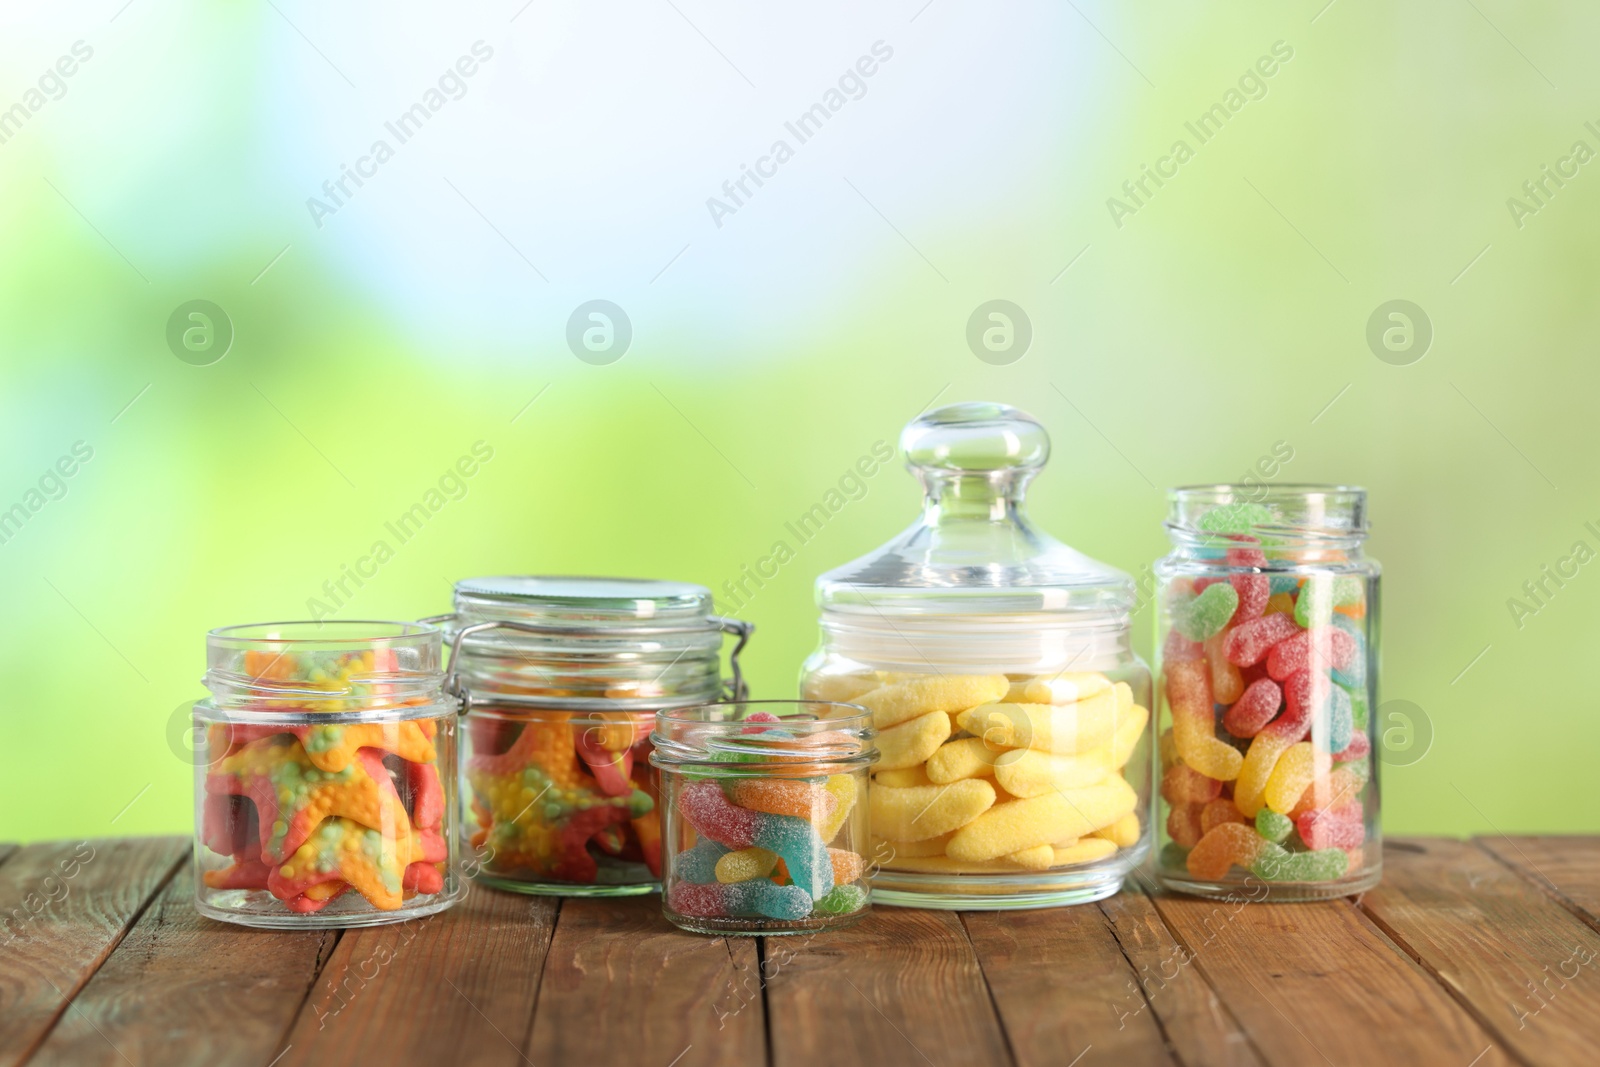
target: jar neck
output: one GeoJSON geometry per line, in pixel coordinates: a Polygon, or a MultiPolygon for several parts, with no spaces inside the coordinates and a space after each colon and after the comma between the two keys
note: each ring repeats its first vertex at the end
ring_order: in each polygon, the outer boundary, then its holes
{"type": "Polygon", "coordinates": [[[955,670],[983,673],[1041,673],[1062,670],[1111,670],[1134,659],[1127,608],[1119,607],[1114,610],[1061,613],[1040,612],[1012,615],[888,616],[872,612],[823,611],[821,622],[825,650],[878,670],[916,673],[955,670]]]}
{"type": "Polygon", "coordinates": [[[1365,559],[1365,534],[1337,534],[1321,532],[1280,530],[1258,537],[1254,535],[1224,535],[1193,530],[1167,523],[1167,532],[1173,548],[1171,558],[1188,561],[1221,563],[1265,569],[1280,569],[1319,563],[1359,562],[1365,559]]]}
{"type": "Polygon", "coordinates": [[[1013,469],[981,472],[922,469],[917,472],[924,489],[924,525],[934,526],[951,521],[1024,522],[1023,495],[1036,470],[1013,469]]]}
{"type": "Polygon", "coordinates": [[[856,705],[819,701],[756,700],[718,703],[658,712],[652,737],[652,763],[658,767],[713,771],[719,777],[769,776],[810,777],[840,773],[869,765],[877,759],[871,713],[856,705]]]}

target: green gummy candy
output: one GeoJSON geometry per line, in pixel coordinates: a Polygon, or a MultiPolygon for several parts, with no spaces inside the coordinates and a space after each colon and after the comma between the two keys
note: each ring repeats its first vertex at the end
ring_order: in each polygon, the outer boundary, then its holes
{"type": "Polygon", "coordinates": [[[1366,687],[1362,685],[1354,687],[1345,687],[1350,697],[1353,726],[1355,731],[1364,733],[1368,730],[1369,714],[1369,708],[1366,696],[1366,687]]]}
{"type": "Polygon", "coordinates": [[[1296,600],[1294,618],[1296,623],[1304,630],[1329,624],[1333,610],[1333,582],[1327,575],[1315,575],[1307,577],[1296,600]]]}
{"type": "Polygon", "coordinates": [[[1289,852],[1280,846],[1269,842],[1251,868],[1252,874],[1269,882],[1322,882],[1336,880],[1344,875],[1348,867],[1349,857],[1343,850],[1333,848],[1303,852],[1289,852]]]}
{"type": "Polygon", "coordinates": [[[852,884],[839,884],[813,904],[813,914],[844,915],[858,910],[865,906],[867,899],[867,892],[863,887],[852,884]]]}
{"type": "Polygon", "coordinates": [[[1339,576],[1334,579],[1332,590],[1332,601],[1335,606],[1346,606],[1360,603],[1364,599],[1365,591],[1362,580],[1353,576],[1339,576]]]}
{"type": "Polygon", "coordinates": [[[1197,523],[1200,530],[1215,533],[1249,533],[1254,526],[1271,524],[1274,520],[1273,513],[1264,505],[1253,503],[1237,503],[1217,506],[1206,512],[1197,523]]]}
{"type": "Polygon", "coordinates": [[[1189,850],[1178,845],[1174,842],[1168,842],[1162,849],[1159,856],[1159,865],[1164,868],[1182,871],[1186,870],[1186,860],[1189,850]]]}
{"type": "Polygon", "coordinates": [[[1173,625],[1184,637],[1194,641],[1202,641],[1221,631],[1238,608],[1238,594],[1229,582],[1215,582],[1195,597],[1179,601],[1173,607],[1173,625]]]}
{"type": "Polygon", "coordinates": [[[1257,832],[1265,839],[1275,844],[1281,844],[1294,829],[1292,820],[1288,816],[1263,807],[1258,813],[1255,822],[1257,832]]]}

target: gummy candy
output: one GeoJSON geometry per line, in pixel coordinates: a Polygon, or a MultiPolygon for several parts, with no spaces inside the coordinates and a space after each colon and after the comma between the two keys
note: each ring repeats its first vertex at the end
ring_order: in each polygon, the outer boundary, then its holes
{"type": "Polygon", "coordinates": [[[832,885],[832,869],[825,848],[809,821],[788,816],[755,812],[732,804],[715,780],[684,781],[678,792],[677,809],[701,835],[735,850],[757,846],[778,854],[784,861],[795,883],[811,891],[813,897],[826,892],[832,885]]]}
{"type": "Polygon", "coordinates": [[[1219,505],[1208,510],[1198,521],[1198,528],[1207,532],[1225,534],[1247,534],[1256,526],[1273,524],[1274,520],[1272,511],[1263,504],[1249,502],[1236,503],[1219,505]]]}
{"type": "Polygon", "coordinates": [[[1231,798],[1219,797],[1204,804],[1201,809],[1199,821],[1202,834],[1225,822],[1245,823],[1249,821],[1235,806],[1231,798]]]}
{"type": "Polygon", "coordinates": [[[1161,786],[1161,796],[1170,803],[1193,803],[1204,804],[1219,797],[1223,783],[1196,771],[1187,765],[1180,763],[1170,768],[1164,775],[1161,786]]]}
{"type": "Polygon", "coordinates": [[[949,857],[956,860],[975,861],[994,859],[1024,849],[1069,838],[1081,837],[1119,820],[1138,805],[1137,793],[1119,776],[1113,775],[1104,782],[1081,789],[1056,791],[1039,797],[1017,800],[995,805],[958,830],[946,850],[949,857]]]}
{"type": "Polygon", "coordinates": [[[1256,832],[1253,826],[1243,823],[1225,822],[1206,832],[1187,854],[1186,868],[1191,876],[1199,880],[1214,881],[1224,878],[1231,866],[1250,867],[1270,844],[1256,832]]]}
{"type": "Polygon", "coordinates": [[[1275,593],[1270,596],[1262,614],[1282,614],[1292,619],[1294,608],[1294,597],[1288,592],[1275,593]]]}
{"type": "Polygon", "coordinates": [[[980,706],[961,713],[958,721],[966,731],[996,747],[1023,747],[1066,755],[1078,753],[1104,745],[1112,739],[1121,716],[1130,714],[1133,705],[1131,689],[1126,683],[1117,683],[1110,688],[1085,699],[1065,705],[1002,703],[980,706]]]}
{"type": "Polygon", "coordinates": [[[1166,665],[1166,689],[1173,720],[1174,735],[1178,752],[1184,762],[1202,774],[1219,781],[1231,780],[1238,776],[1243,761],[1237,750],[1216,737],[1214,712],[1204,661],[1190,660],[1166,665]]]}
{"type": "Polygon", "coordinates": [[[880,756],[878,767],[885,770],[908,768],[923,764],[952,733],[950,715],[937,709],[880,732],[877,739],[880,756]]]}
{"type": "Polygon", "coordinates": [[[1300,881],[1313,882],[1332,881],[1343,877],[1349,865],[1349,855],[1340,849],[1328,849],[1304,852],[1290,852],[1277,845],[1263,841],[1265,846],[1251,867],[1252,873],[1267,881],[1300,881]]]}
{"type": "Polygon", "coordinates": [[[994,775],[997,752],[984,738],[975,737],[955,740],[940,746],[926,762],[925,768],[928,778],[933,782],[944,784],[966,778],[994,775]]]}
{"type": "Polygon", "coordinates": [[[1267,658],[1267,673],[1275,680],[1281,681],[1307,667],[1319,669],[1331,666],[1336,669],[1349,666],[1355,658],[1356,646],[1354,639],[1340,628],[1325,627],[1320,629],[1300,632],[1275,644],[1269,651],[1267,658]]]}
{"type": "MultiPolygon", "coordinates": [[[[1229,581],[1238,596],[1238,605],[1227,625],[1234,626],[1258,618],[1263,614],[1270,598],[1270,583],[1267,576],[1259,574],[1237,574],[1230,577],[1229,581]]],[[[1230,562],[1233,555],[1235,550],[1229,550],[1230,562]]]]}
{"type": "Polygon", "coordinates": [[[1244,683],[1238,667],[1229,662],[1224,653],[1224,647],[1228,631],[1224,630],[1207,638],[1202,647],[1211,672],[1212,696],[1215,703],[1230,705],[1239,699],[1244,689],[1244,683]]]}
{"type": "Polygon", "coordinates": [[[791,816],[807,819],[817,826],[825,825],[832,815],[837,804],[836,797],[822,785],[797,779],[747,778],[734,781],[728,790],[734,803],[742,807],[761,812],[791,816]]]}
{"type": "Polygon", "coordinates": [[[1230,662],[1239,667],[1249,667],[1260,661],[1275,644],[1298,633],[1299,629],[1292,618],[1278,613],[1271,613],[1237,626],[1231,630],[1225,643],[1225,655],[1230,662]]]}
{"type": "Polygon", "coordinates": [[[953,783],[905,788],[886,788],[880,785],[869,792],[873,835],[897,842],[918,841],[936,837],[970,823],[996,803],[996,793],[992,783],[984,779],[964,779],[953,783]]]}
{"type": "Polygon", "coordinates": [[[1233,736],[1243,738],[1253,737],[1276,716],[1282,704],[1281,688],[1273,681],[1267,678],[1260,678],[1250,683],[1223,716],[1223,727],[1233,736]]]}
{"type": "Polygon", "coordinates": [[[1239,607],[1239,596],[1231,584],[1219,583],[1208,586],[1195,597],[1177,600],[1172,606],[1173,628],[1191,640],[1202,641],[1223,629],[1239,607]]]}
{"type": "Polygon", "coordinates": [[[836,884],[832,890],[813,903],[813,913],[827,915],[844,915],[859,910],[865,905],[867,898],[867,890],[860,886],[851,884],[836,884]]]}
{"type": "Polygon", "coordinates": [[[693,847],[678,853],[673,878],[696,884],[708,884],[717,880],[716,867],[721,858],[731,852],[727,847],[709,839],[703,839],[693,847]]]}
{"type": "Polygon", "coordinates": [[[744,917],[760,917],[783,921],[793,921],[805,918],[812,913],[812,898],[798,885],[780,886],[768,879],[758,878],[747,881],[726,884],[716,883],[701,885],[686,883],[675,884],[668,890],[667,905],[672,911],[693,918],[744,917]]]}
{"type": "Polygon", "coordinates": [[[1310,809],[1293,821],[1301,839],[1310,849],[1332,848],[1346,850],[1361,846],[1365,839],[1362,804],[1358,801],[1353,801],[1339,807],[1326,809],[1310,809]]]}
{"type": "Polygon", "coordinates": [[[1270,591],[1273,596],[1294,594],[1299,589],[1300,579],[1294,574],[1274,574],[1269,576],[1270,591]]]}
{"type": "Polygon", "coordinates": [[[988,675],[941,675],[918,677],[874,689],[854,701],[874,713],[874,727],[881,731],[934,711],[957,712],[980,705],[1000,701],[1010,689],[1010,681],[1002,674],[988,675]]]}
{"type": "Polygon", "coordinates": [[[780,860],[777,854],[765,849],[752,847],[727,852],[716,861],[714,872],[716,881],[724,883],[743,881],[759,877],[770,877],[780,860]]]}
{"type": "Polygon", "coordinates": [[[1264,807],[1257,814],[1255,821],[1256,830],[1264,838],[1273,843],[1282,843],[1295,828],[1292,820],[1286,815],[1264,807]]]}
{"type": "Polygon", "coordinates": [[[1279,813],[1286,813],[1294,809],[1304,791],[1319,774],[1327,774],[1331,760],[1309,743],[1301,742],[1289,747],[1278,760],[1264,791],[1264,799],[1268,808],[1279,813]]]}
{"type": "Polygon", "coordinates": [[[856,778],[852,775],[842,773],[829,776],[823,786],[834,798],[833,814],[819,826],[819,837],[824,843],[832,841],[836,837],[855,805],[858,794],[856,778]]]}
{"type": "Polygon", "coordinates": [[[1312,629],[1328,625],[1331,620],[1334,596],[1334,583],[1329,575],[1313,575],[1307,577],[1296,600],[1294,620],[1302,629],[1312,629]]]}

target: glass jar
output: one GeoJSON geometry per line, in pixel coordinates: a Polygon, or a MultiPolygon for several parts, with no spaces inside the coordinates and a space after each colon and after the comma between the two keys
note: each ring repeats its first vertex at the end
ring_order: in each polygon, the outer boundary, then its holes
{"type": "Polygon", "coordinates": [[[659,769],[663,816],[665,917],[682,928],[707,934],[787,934],[841,927],[859,920],[869,908],[867,804],[868,774],[876,757],[870,715],[859,706],[815,701],[738,701],[658,712],[651,761],[659,769]]]}
{"type": "Polygon", "coordinates": [[[1251,486],[1216,485],[1172,489],[1167,526],[1174,550],[1157,563],[1159,667],[1163,689],[1160,744],[1163,835],[1156,876],[1171,889],[1203,895],[1225,895],[1250,884],[1254,899],[1315,900],[1360,893],[1380,882],[1381,856],[1373,715],[1377,697],[1379,565],[1362,554],[1367,528],[1364,489],[1313,485],[1251,486]]]}
{"type": "Polygon", "coordinates": [[[737,657],[754,627],[711,614],[712,593],[700,585],[665,581],[583,577],[502,576],[464,580],[455,584],[455,614],[426,621],[443,623],[452,637],[452,687],[467,701],[464,789],[470,803],[476,879],[503,889],[538,894],[613,896],[653,892],[659,887],[661,835],[656,779],[649,762],[649,735],[659,710],[744,695],[737,657]],[[724,692],[720,654],[725,633],[739,638],[730,657],[732,680],[724,692]]]}
{"type": "Polygon", "coordinates": [[[462,895],[452,855],[458,809],[456,787],[456,703],[445,694],[439,629],[410,622],[308,621],[231,626],[208,633],[205,684],[211,695],[192,708],[197,737],[204,738],[196,775],[196,904],[202,915],[248,926],[295,928],[367,926],[442,911],[462,895]]]}
{"type": "Polygon", "coordinates": [[[1112,895],[1149,850],[1150,770],[1150,674],[1129,643],[1134,584],[1126,574],[1086,557],[1030,524],[1023,493],[1049,457],[1049,436],[1033,417],[1005,405],[966,402],[931,411],[906,426],[899,442],[925,493],[920,519],[880,550],[818,578],[822,644],[802,670],[802,693],[810,699],[852,701],[872,711],[880,757],[873,779],[869,822],[881,862],[873,883],[878,903],[939,908],[1008,909],[1080,903],[1112,895]]]}

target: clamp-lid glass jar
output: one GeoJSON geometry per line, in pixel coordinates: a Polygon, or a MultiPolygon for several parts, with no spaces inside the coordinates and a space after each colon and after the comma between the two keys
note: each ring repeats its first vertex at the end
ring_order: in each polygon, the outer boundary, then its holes
{"type": "Polygon", "coordinates": [[[445,693],[440,630],[411,622],[310,621],[231,626],[208,633],[206,685],[212,696],[193,705],[196,734],[203,739],[196,764],[196,834],[197,910],[213,918],[251,926],[296,928],[361,926],[412,918],[445,909],[462,894],[452,858],[456,818],[456,702],[445,693]]]}
{"type": "Polygon", "coordinates": [[[1167,527],[1174,550],[1156,564],[1159,602],[1157,644],[1163,691],[1160,744],[1163,841],[1155,874],[1169,888],[1204,895],[1224,895],[1250,884],[1254,899],[1307,900],[1355,894],[1375,886],[1382,876],[1373,715],[1377,697],[1379,564],[1362,553],[1367,530],[1365,490],[1343,486],[1289,485],[1271,486],[1214,485],[1172,489],[1167,527]]]}
{"type": "Polygon", "coordinates": [[[907,425],[899,442],[925,493],[923,515],[909,529],[877,551],[818,578],[822,642],[803,670],[802,691],[808,699],[852,701],[872,710],[880,758],[873,775],[869,820],[879,866],[873,879],[878,903],[947,908],[1029,908],[1084,902],[1111,895],[1148,851],[1150,674],[1130,646],[1134,584],[1126,574],[1086,557],[1032,526],[1025,513],[1024,490],[1049,457],[1045,429],[1027,413],[1000,404],[963,403],[931,411],[907,425]]]}
{"type": "Polygon", "coordinates": [[[876,756],[870,713],[859,706],[815,701],[737,701],[658,712],[651,761],[660,771],[664,851],[664,915],[675,924],[695,932],[775,935],[836,928],[860,920],[869,906],[867,803],[869,770],[876,756]]]}
{"type": "Polygon", "coordinates": [[[657,711],[745,695],[737,658],[753,625],[712,615],[710,590],[698,585],[670,581],[592,577],[500,576],[462,580],[455,585],[455,614],[439,618],[452,637],[451,684],[467,703],[464,787],[470,802],[474,877],[500,888],[529,893],[594,896],[630,895],[657,890],[662,869],[657,779],[649,763],[649,736],[657,711]],[[726,633],[738,638],[730,656],[731,682],[722,679],[721,650],[726,633]]]}

